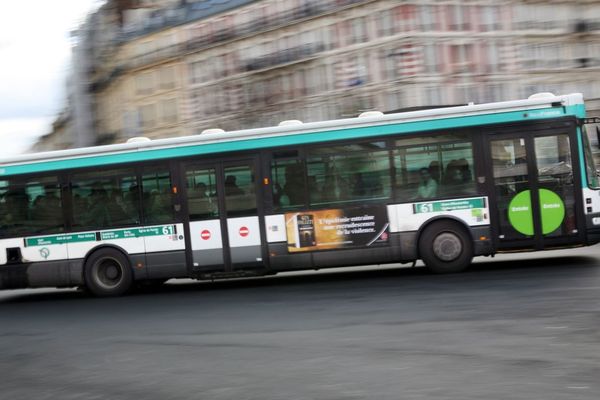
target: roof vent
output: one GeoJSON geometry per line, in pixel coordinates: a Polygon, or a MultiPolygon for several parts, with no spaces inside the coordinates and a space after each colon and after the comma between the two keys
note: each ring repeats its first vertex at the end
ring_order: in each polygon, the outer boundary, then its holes
{"type": "Polygon", "coordinates": [[[359,118],[372,117],[379,117],[384,115],[384,113],[380,111],[366,111],[364,112],[363,112],[358,116],[359,118]]]}
{"type": "Polygon", "coordinates": [[[226,132],[222,129],[218,128],[208,128],[210,129],[205,129],[200,133],[203,134],[211,134],[224,133],[226,132]]]}
{"type": "Polygon", "coordinates": [[[286,126],[299,125],[303,124],[303,122],[299,120],[284,120],[279,123],[278,126],[286,126]]]}
{"type": "Polygon", "coordinates": [[[137,136],[139,137],[134,137],[130,138],[125,142],[128,143],[134,143],[147,142],[151,141],[151,139],[147,137],[141,136],[137,136]]]}
{"type": "Polygon", "coordinates": [[[549,92],[540,92],[542,93],[537,93],[532,95],[527,98],[529,99],[539,99],[556,97],[553,93],[549,92]]]}

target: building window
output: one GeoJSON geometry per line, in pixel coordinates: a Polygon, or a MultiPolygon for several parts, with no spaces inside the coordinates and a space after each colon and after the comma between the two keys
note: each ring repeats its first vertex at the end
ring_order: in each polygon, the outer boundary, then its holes
{"type": "Polygon", "coordinates": [[[355,44],[364,42],[368,40],[366,18],[364,17],[360,17],[347,22],[346,29],[350,32],[349,40],[349,44],[355,44]]]}
{"type": "Polygon", "coordinates": [[[159,75],[160,79],[160,89],[171,89],[175,88],[175,66],[169,66],[167,67],[163,67],[160,71],[159,75]]]}
{"type": "Polygon", "coordinates": [[[147,72],[140,75],[136,76],[136,93],[139,95],[147,95],[153,93],[153,76],[151,72],[147,72]]]}
{"type": "Polygon", "coordinates": [[[138,112],[140,120],[140,125],[144,128],[150,128],[155,126],[156,120],[156,112],[154,104],[148,104],[142,106],[138,108],[138,112]]]}
{"type": "Polygon", "coordinates": [[[393,16],[391,10],[383,10],[378,15],[378,36],[382,37],[385,36],[391,36],[394,32],[394,23],[393,16]]]}
{"type": "Polygon", "coordinates": [[[173,123],[177,122],[178,117],[177,112],[177,99],[168,99],[166,100],[161,100],[160,104],[161,106],[162,117],[162,121],[166,123],[173,123]]]}

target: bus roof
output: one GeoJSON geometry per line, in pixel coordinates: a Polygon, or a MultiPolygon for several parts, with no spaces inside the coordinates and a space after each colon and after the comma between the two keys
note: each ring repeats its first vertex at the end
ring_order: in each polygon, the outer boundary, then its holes
{"type": "Polygon", "coordinates": [[[584,118],[585,114],[582,95],[578,93],[558,96],[546,92],[521,100],[451,107],[308,123],[301,123],[272,127],[225,132],[207,133],[191,136],[135,142],[21,155],[0,160],[0,176],[4,176],[47,171],[115,164],[129,162],[218,153],[332,141],[345,139],[379,137],[392,134],[405,133],[538,119],[553,118],[570,115],[584,118]]]}

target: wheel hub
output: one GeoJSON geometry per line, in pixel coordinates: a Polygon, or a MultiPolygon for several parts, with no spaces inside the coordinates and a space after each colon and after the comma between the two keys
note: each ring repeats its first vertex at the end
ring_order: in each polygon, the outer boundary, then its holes
{"type": "Polygon", "coordinates": [[[447,262],[453,261],[459,257],[462,252],[463,248],[462,242],[459,237],[454,234],[449,232],[444,232],[446,233],[442,233],[435,238],[433,244],[433,251],[436,257],[441,260],[447,262]]]}
{"type": "Polygon", "coordinates": [[[113,288],[119,284],[122,278],[122,271],[118,262],[118,261],[112,258],[107,258],[102,260],[95,265],[93,275],[94,279],[98,285],[106,289],[110,289],[113,288]]]}
{"type": "Polygon", "coordinates": [[[106,278],[110,280],[115,280],[118,276],[118,269],[113,265],[111,265],[106,268],[105,273],[106,278]]]}

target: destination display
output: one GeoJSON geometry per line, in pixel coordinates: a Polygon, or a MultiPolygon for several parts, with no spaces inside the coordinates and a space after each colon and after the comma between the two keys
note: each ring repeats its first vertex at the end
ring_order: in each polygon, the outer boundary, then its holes
{"type": "Polygon", "coordinates": [[[289,252],[298,252],[336,249],[352,247],[363,247],[375,244],[387,243],[389,236],[389,225],[385,206],[373,206],[369,207],[357,207],[341,209],[332,209],[304,212],[285,213],[287,239],[289,252]]]}

